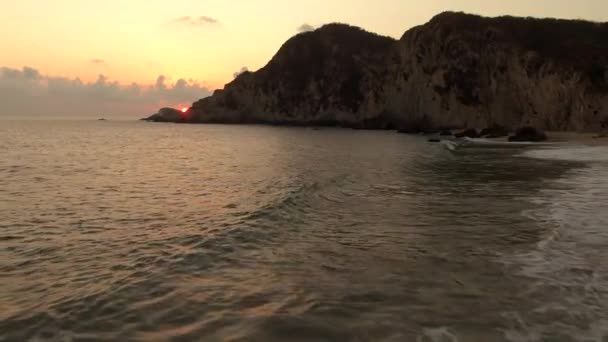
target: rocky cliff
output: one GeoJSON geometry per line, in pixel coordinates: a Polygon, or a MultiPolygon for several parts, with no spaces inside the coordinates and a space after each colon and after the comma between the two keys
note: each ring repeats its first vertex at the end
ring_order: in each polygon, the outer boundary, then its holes
{"type": "Polygon", "coordinates": [[[399,41],[376,35],[348,25],[330,24],[311,32],[302,33],[287,41],[269,63],[257,72],[246,72],[209,97],[195,102],[189,112],[177,122],[260,123],[312,125],[336,125],[366,128],[403,128],[420,129],[446,127],[486,127],[500,125],[513,129],[528,125],[550,130],[598,130],[608,125],[608,24],[579,21],[506,17],[492,18],[450,12],[439,14],[427,24],[408,30],[399,41]]]}

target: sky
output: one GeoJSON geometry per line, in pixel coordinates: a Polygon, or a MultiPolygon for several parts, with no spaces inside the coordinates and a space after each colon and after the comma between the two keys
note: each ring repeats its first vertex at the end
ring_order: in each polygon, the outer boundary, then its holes
{"type": "Polygon", "coordinates": [[[421,1],[399,0],[214,0],[0,0],[0,116],[98,115],[105,112],[131,117],[151,114],[160,106],[187,106],[231,81],[235,74],[245,69],[256,70],[264,66],[285,41],[300,31],[312,29],[326,23],[341,22],[359,26],[373,32],[398,38],[409,28],[424,23],[440,12],[451,10],[492,16],[507,15],[569,18],[608,21],[608,0],[427,0],[421,1]]]}

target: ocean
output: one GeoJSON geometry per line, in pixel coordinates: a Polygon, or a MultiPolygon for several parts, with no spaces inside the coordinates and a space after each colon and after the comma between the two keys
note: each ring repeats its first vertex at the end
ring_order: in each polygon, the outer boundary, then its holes
{"type": "Polygon", "coordinates": [[[422,137],[389,132],[254,126],[160,124],[122,121],[4,121],[0,122],[0,341],[608,341],[608,148],[575,146],[523,151],[492,151],[454,154],[422,137]]]}

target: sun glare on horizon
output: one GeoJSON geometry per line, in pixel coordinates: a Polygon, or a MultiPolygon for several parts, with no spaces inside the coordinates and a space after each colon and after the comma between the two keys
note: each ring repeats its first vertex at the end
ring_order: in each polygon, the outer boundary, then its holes
{"type": "Polygon", "coordinates": [[[183,107],[181,110],[182,113],[186,113],[188,110],[188,108],[187,107],[183,107]]]}

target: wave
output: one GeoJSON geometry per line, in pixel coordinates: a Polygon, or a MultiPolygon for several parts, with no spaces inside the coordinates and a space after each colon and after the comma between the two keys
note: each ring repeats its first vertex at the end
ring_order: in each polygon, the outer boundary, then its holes
{"type": "Polygon", "coordinates": [[[522,156],[531,158],[568,161],[589,162],[608,162],[608,146],[574,146],[570,147],[565,147],[545,149],[541,149],[529,150],[522,153],[522,156]]]}
{"type": "Polygon", "coordinates": [[[608,328],[608,317],[605,313],[608,308],[608,303],[602,295],[608,291],[603,275],[608,270],[603,261],[608,256],[603,247],[608,241],[608,232],[604,229],[608,224],[605,208],[608,198],[607,167],[602,163],[608,160],[608,147],[572,147],[560,149],[526,151],[524,156],[533,158],[590,163],[584,167],[573,169],[567,174],[541,190],[533,201],[535,207],[521,213],[546,228],[548,234],[534,249],[517,253],[506,258],[507,264],[515,265],[518,274],[532,280],[523,291],[529,296],[535,298],[535,309],[525,312],[511,313],[507,320],[513,323],[513,327],[504,331],[506,338],[511,341],[537,341],[557,331],[572,340],[604,341],[608,328]],[[553,315],[557,317],[586,317],[589,326],[578,326],[566,320],[556,320],[551,323],[539,322],[535,318],[544,315],[553,315]]]}

